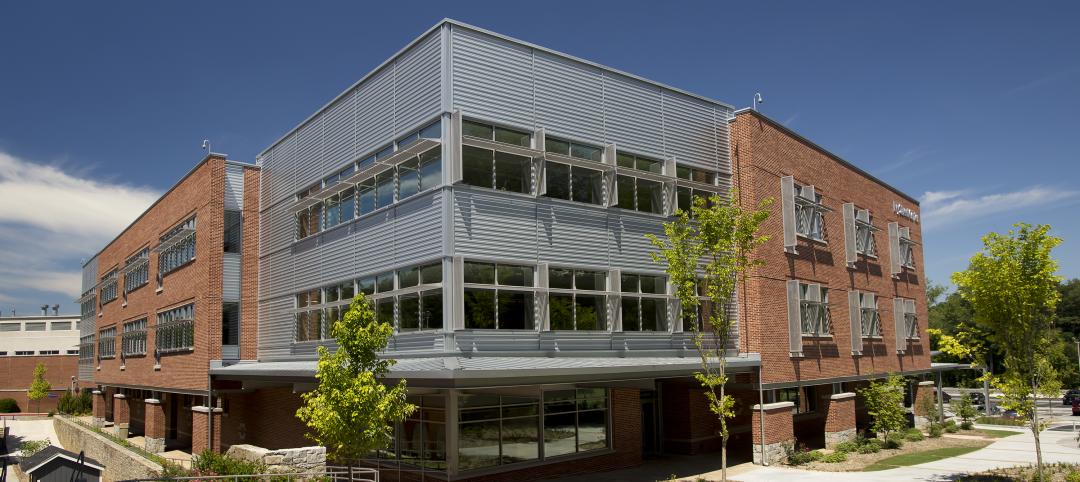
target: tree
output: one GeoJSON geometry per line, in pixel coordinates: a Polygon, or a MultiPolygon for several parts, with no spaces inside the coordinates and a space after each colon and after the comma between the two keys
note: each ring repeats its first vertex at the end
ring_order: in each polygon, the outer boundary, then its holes
{"type": "Polygon", "coordinates": [[[867,410],[873,421],[871,428],[874,432],[882,434],[885,444],[889,445],[889,435],[894,432],[898,432],[904,430],[907,424],[906,411],[903,405],[905,381],[902,376],[894,374],[883,380],[871,381],[867,387],[858,390],[860,395],[864,398],[867,410]]]}
{"type": "Polygon", "coordinates": [[[1003,392],[1002,406],[1015,410],[1027,419],[1035,438],[1039,479],[1043,480],[1043,461],[1039,434],[1042,428],[1034,402],[1034,397],[1059,386],[1057,374],[1050,362],[1055,311],[1061,296],[1058,288],[1061,278],[1056,275],[1057,263],[1051,255],[1052,250],[1061,243],[1061,239],[1049,234],[1050,226],[1019,223],[1005,235],[991,233],[983,237],[983,250],[972,257],[967,271],[953,273],[952,280],[959,288],[962,296],[972,305],[975,326],[985,332],[991,344],[1001,352],[1003,373],[992,377],[992,383],[1003,392]]]}
{"type": "Polygon", "coordinates": [[[972,428],[972,421],[978,414],[970,394],[964,393],[956,403],[951,407],[956,415],[961,419],[961,428],[966,430],[972,428]]]}
{"type": "Polygon", "coordinates": [[[32,381],[27,393],[27,397],[29,401],[36,402],[36,409],[40,410],[40,401],[49,395],[51,385],[45,378],[47,371],[44,363],[39,362],[35,367],[32,381]]]}
{"type": "Polygon", "coordinates": [[[692,340],[701,358],[701,368],[694,376],[704,389],[710,410],[720,421],[722,480],[727,480],[727,444],[730,435],[726,420],[734,416],[734,399],[726,393],[726,350],[735,328],[735,321],[729,309],[735,301],[736,287],[743,282],[748,271],[764,264],[763,260],[752,257],[753,250],[765,242],[769,237],[758,234],[762,223],[768,216],[767,208],[773,200],[764,199],[755,210],[742,209],[736,192],[727,197],[714,195],[707,199],[702,197],[695,198],[690,212],[677,211],[675,220],[664,224],[665,240],[653,235],[646,235],[658,251],[651,254],[654,262],[664,265],[681,307],[684,326],[689,324],[693,333],[692,340]],[[699,295],[706,299],[702,304],[699,295]]]}
{"type": "Polygon", "coordinates": [[[394,330],[391,325],[377,320],[369,301],[360,293],[354,299],[340,320],[331,323],[330,332],[339,345],[335,352],[322,346],[318,347],[317,384],[315,390],[302,394],[304,404],[297,410],[297,417],[313,430],[307,434],[310,439],[323,446],[340,460],[352,461],[392,442],[394,423],[402,420],[415,410],[415,406],[406,401],[406,381],[402,380],[392,387],[381,382],[396,361],[378,358],[378,353],[385,349],[394,330]]]}

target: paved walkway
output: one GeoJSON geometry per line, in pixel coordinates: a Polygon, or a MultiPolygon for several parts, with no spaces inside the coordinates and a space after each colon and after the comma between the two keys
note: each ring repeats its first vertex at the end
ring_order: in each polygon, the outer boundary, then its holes
{"type": "Polygon", "coordinates": [[[25,441],[49,439],[52,445],[60,446],[59,441],[53,428],[53,421],[50,417],[49,419],[26,420],[7,420],[6,425],[8,429],[5,439],[5,445],[9,454],[17,454],[21,443],[25,441]]]}

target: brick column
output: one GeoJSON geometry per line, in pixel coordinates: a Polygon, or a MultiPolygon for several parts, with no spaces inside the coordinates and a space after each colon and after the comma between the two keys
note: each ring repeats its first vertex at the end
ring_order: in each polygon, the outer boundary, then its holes
{"type": "Polygon", "coordinates": [[[778,402],[762,405],[755,404],[752,408],[753,460],[754,464],[772,464],[782,462],[786,457],[786,446],[795,443],[793,423],[794,402],[778,402]],[[762,444],[762,425],[764,425],[764,448],[762,444]],[[762,417],[764,411],[764,421],[762,417]]]}
{"type": "Polygon", "coordinates": [[[834,448],[837,444],[855,439],[857,434],[856,430],[855,393],[849,392],[830,395],[827,402],[825,429],[825,446],[830,449],[834,448]]]}
{"type": "Polygon", "coordinates": [[[923,428],[928,428],[932,417],[936,417],[937,413],[936,404],[936,396],[935,383],[932,381],[920,381],[916,387],[913,396],[913,400],[912,411],[915,416],[914,420],[916,427],[923,428]],[[920,402],[927,398],[933,402],[934,408],[930,413],[925,413],[920,408],[920,402]]]}
{"type": "Polygon", "coordinates": [[[104,425],[107,411],[105,393],[101,390],[92,390],[92,399],[93,415],[92,422],[93,426],[100,428],[104,425]]]}
{"type": "Polygon", "coordinates": [[[197,454],[209,448],[214,452],[220,453],[222,448],[221,439],[222,409],[203,406],[193,406],[192,411],[192,453],[197,454]],[[208,424],[212,423],[212,434],[209,446],[208,444],[208,424]]]}
{"type": "Polygon", "coordinates": [[[144,449],[149,452],[154,453],[164,452],[165,448],[165,432],[166,434],[164,404],[158,399],[148,398],[145,400],[144,441],[144,449]]]}
{"type": "Polygon", "coordinates": [[[622,467],[628,467],[640,465],[643,459],[642,448],[642,419],[640,393],[639,389],[625,388],[613,388],[610,393],[611,397],[611,437],[613,446],[622,467]]]}
{"type": "Polygon", "coordinates": [[[115,434],[122,439],[127,439],[130,419],[129,401],[124,393],[117,393],[113,395],[114,399],[114,408],[113,413],[115,434]]]}

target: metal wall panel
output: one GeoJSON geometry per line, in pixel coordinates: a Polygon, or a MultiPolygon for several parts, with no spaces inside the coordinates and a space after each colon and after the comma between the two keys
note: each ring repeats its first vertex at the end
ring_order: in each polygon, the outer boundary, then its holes
{"type": "Polygon", "coordinates": [[[262,213],[262,225],[266,228],[261,239],[260,254],[265,254],[288,248],[294,240],[296,231],[296,215],[291,211],[289,203],[281,203],[262,213]]]}
{"type": "Polygon", "coordinates": [[[438,255],[442,252],[442,192],[437,190],[429,194],[417,196],[401,202],[395,208],[395,263],[404,264],[438,255]]]}
{"type": "Polygon", "coordinates": [[[600,69],[542,52],[536,52],[534,69],[535,79],[535,100],[537,124],[554,133],[563,133],[604,142],[604,87],[600,69]]]}
{"type": "Polygon", "coordinates": [[[244,181],[244,167],[234,164],[229,163],[225,165],[224,207],[225,210],[243,210],[244,181]]]}
{"type": "Polygon", "coordinates": [[[322,117],[323,127],[323,147],[322,158],[328,174],[334,170],[343,167],[353,160],[354,154],[354,136],[353,121],[354,111],[352,94],[340,99],[330,106],[322,117]]]}
{"type": "Polygon", "coordinates": [[[571,203],[543,199],[538,201],[537,218],[539,260],[553,265],[562,264],[593,266],[609,266],[608,251],[607,214],[604,209],[576,206],[571,203]]]}
{"type": "Polygon", "coordinates": [[[229,302],[236,301],[240,301],[241,267],[241,255],[238,253],[224,253],[222,269],[222,301],[229,302]]]}
{"type": "Polygon", "coordinates": [[[357,234],[356,255],[357,271],[365,273],[389,269],[394,263],[394,245],[397,240],[394,238],[393,214],[392,210],[385,210],[357,221],[357,234]]]}
{"type": "Polygon", "coordinates": [[[260,302],[259,311],[258,359],[278,358],[290,357],[291,344],[294,336],[294,317],[291,312],[295,305],[294,296],[283,296],[260,302]]]}
{"type": "Polygon", "coordinates": [[[354,156],[364,155],[393,141],[394,117],[394,74],[391,66],[376,74],[361,86],[357,88],[354,103],[354,129],[355,135],[354,156]]]}
{"type": "Polygon", "coordinates": [[[81,289],[80,293],[84,293],[96,285],[98,278],[98,259],[96,255],[85,263],[82,268],[81,289]]]}
{"type": "Polygon", "coordinates": [[[623,272],[637,270],[655,271],[663,268],[652,262],[650,255],[655,249],[644,234],[653,234],[663,237],[663,218],[628,214],[611,214],[608,221],[610,238],[609,258],[612,266],[622,268],[623,272]]]}
{"type": "Polygon", "coordinates": [[[452,47],[451,55],[453,107],[475,115],[503,120],[517,124],[531,126],[535,124],[532,67],[532,49],[500,40],[485,34],[453,26],[451,38],[452,47]]]}
{"type": "Polygon", "coordinates": [[[395,135],[403,135],[410,129],[414,129],[421,123],[438,115],[441,107],[441,47],[440,36],[437,31],[405,54],[395,63],[395,135]]]}
{"type": "Polygon", "coordinates": [[[642,154],[651,154],[660,158],[664,155],[663,122],[661,110],[661,88],[617,74],[605,73],[604,80],[604,101],[606,136],[607,140],[616,144],[616,148],[622,148],[642,154]]]}
{"type": "Polygon", "coordinates": [[[663,91],[664,142],[667,155],[676,157],[678,162],[697,167],[709,169],[718,169],[716,127],[713,112],[714,105],[691,97],[669,91],[663,91]]]}
{"type": "Polygon", "coordinates": [[[536,201],[526,197],[495,193],[488,191],[459,188],[454,191],[454,211],[455,254],[475,257],[529,260],[537,260],[536,201]]]}
{"type": "MultiPolygon", "coordinates": [[[[352,236],[350,232],[351,226],[341,228],[336,232],[327,234],[335,234],[339,232],[344,235],[341,239],[337,239],[328,242],[324,240],[332,236],[327,236],[319,241],[325,243],[320,245],[316,251],[319,258],[320,270],[316,282],[330,282],[346,278],[354,275],[356,266],[356,251],[357,241],[356,236],[352,236]]],[[[304,289],[303,285],[297,289],[304,289]]]]}

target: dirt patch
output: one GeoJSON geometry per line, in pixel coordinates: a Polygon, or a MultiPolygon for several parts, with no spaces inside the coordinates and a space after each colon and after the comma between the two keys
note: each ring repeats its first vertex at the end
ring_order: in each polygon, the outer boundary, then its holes
{"type": "Polygon", "coordinates": [[[813,462],[798,467],[803,469],[832,472],[860,471],[866,467],[880,460],[898,455],[950,447],[985,447],[992,442],[988,439],[977,439],[953,437],[942,437],[940,438],[927,438],[921,441],[912,442],[908,441],[899,449],[883,449],[876,453],[869,454],[849,453],[846,461],[837,463],[813,462]]]}
{"type": "MultiPolygon", "coordinates": [[[[997,469],[986,472],[961,477],[957,482],[1014,482],[1036,480],[1036,469],[1031,466],[1016,467],[997,469]]],[[[1065,482],[1070,473],[1080,473],[1080,465],[1059,463],[1045,465],[1046,482],[1065,482]]]]}

